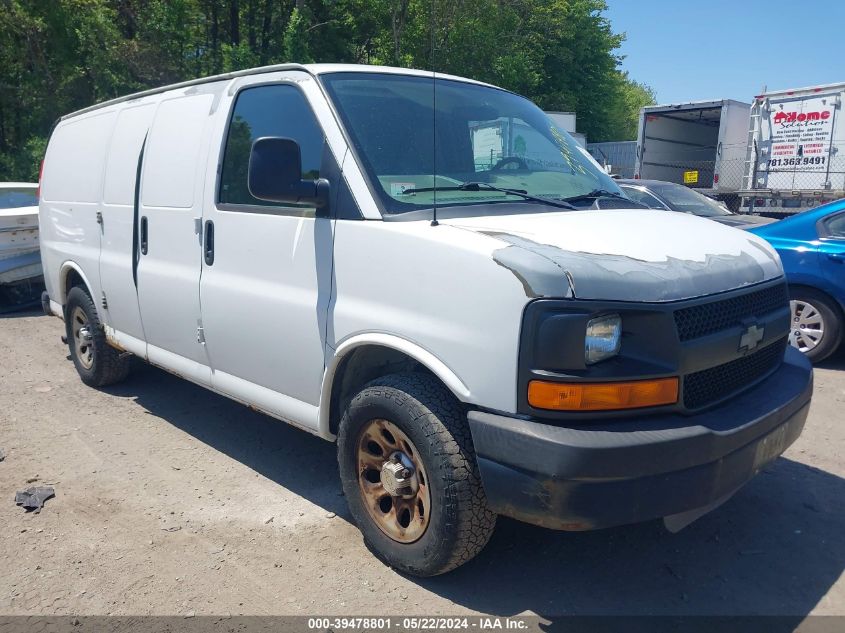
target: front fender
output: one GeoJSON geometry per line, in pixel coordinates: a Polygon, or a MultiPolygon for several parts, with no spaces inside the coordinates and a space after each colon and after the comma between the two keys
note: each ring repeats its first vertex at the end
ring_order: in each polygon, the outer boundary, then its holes
{"type": "Polygon", "coordinates": [[[394,349],[412,358],[425,367],[441,380],[459,400],[466,402],[471,399],[471,392],[464,383],[448,366],[432,353],[415,343],[394,335],[374,332],[354,335],[342,341],[338,346],[333,357],[327,365],[321,391],[319,419],[319,435],[328,438],[334,438],[330,428],[331,398],[333,384],[339,365],[354,349],[365,346],[378,346],[394,349]]]}

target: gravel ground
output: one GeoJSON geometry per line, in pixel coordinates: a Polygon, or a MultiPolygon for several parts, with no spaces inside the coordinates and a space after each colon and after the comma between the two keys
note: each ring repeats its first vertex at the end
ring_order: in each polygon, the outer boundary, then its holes
{"type": "Polygon", "coordinates": [[[841,355],[817,370],[814,402],[804,434],[788,452],[720,508],[673,536],[658,522],[588,533],[557,533],[501,519],[491,544],[476,560],[447,576],[424,580],[408,578],[383,566],[368,553],[349,517],[338,481],[334,446],[140,362],[128,382],[99,392],[81,384],[60,340],[62,322],[32,313],[0,319],[0,448],[6,455],[0,466],[0,615],[370,614],[377,615],[497,614],[845,614],[845,459],[845,357],[841,355]],[[27,514],[13,503],[14,492],[38,484],[54,486],[56,493],[40,514],[27,514]]]}

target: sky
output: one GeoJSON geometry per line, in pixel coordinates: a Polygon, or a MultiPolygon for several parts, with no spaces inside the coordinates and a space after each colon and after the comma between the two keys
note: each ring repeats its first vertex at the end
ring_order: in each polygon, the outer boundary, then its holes
{"type": "Polygon", "coordinates": [[[845,0],[606,0],[609,7],[607,14],[614,32],[628,34],[620,53],[626,56],[621,65],[634,79],[655,89],[658,104],[728,98],[748,102],[766,86],[771,90],[802,87],[845,81],[845,0]]]}

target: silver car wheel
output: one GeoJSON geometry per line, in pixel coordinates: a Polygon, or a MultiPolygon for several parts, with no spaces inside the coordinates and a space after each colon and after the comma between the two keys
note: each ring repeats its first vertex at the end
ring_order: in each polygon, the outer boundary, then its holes
{"type": "Polygon", "coordinates": [[[789,343],[803,353],[807,353],[817,347],[824,335],[825,325],[821,312],[809,302],[801,300],[790,300],[791,314],[791,327],[789,337],[789,343]]]}

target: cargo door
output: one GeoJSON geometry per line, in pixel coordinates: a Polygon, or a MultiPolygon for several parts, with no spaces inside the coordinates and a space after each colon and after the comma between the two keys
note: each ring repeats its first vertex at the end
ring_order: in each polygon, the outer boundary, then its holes
{"type": "Polygon", "coordinates": [[[205,168],[214,95],[202,92],[164,99],[158,107],[144,148],[139,206],[139,258],[137,270],[137,284],[141,318],[146,337],[149,360],[203,384],[210,384],[210,371],[200,328],[199,284],[201,265],[201,197],[205,176],[205,168]]]}
{"type": "Polygon", "coordinates": [[[746,165],[750,108],[748,104],[728,100],[723,106],[716,152],[716,161],[713,178],[713,188],[721,194],[732,194],[741,188],[746,165]]]}
{"type": "Polygon", "coordinates": [[[56,301],[64,297],[63,288],[50,287],[54,277],[67,263],[80,270],[95,303],[101,306],[102,294],[99,273],[99,262],[101,242],[101,203],[104,165],[115,116],[114,110],[105,110],[75,117],[60,123],[51,137],[43,167],[39,219],[41,243],[50,247],[42,249],[43,267],[47,274],[48,291],[56,301]]]}
{"type": "Polygon", "coordinates": [[[764,126],[768,136],[763,146],[767,176],[767,188],[784,191],[800,190],[823,191],[832,187],[831,175],[836,175],[841,182],[842,177],[836,173],[845,171],[841,166],[832,164],[831,160],[842,160],[836,155],[834,137],[839,98],[835,93],[808,97],[798,97],[774,101],[769,104],[767,120],[764,126]]]}
{"type": "Polygon", "coordinates": [[[155,103],[125,106],[118,114],[111,140],[105,169],[102,211],[103,219],[100,258],[100,273],[103,295],[104,322],[114,330],[111,337],[122,347],[142,357],[146,357],[146,345],[138,302],[137,273],[136,266],[138,262],[138,215],[137,202],[140,175],[139,169],[142,150],[155,112],[155,103]]]}
{"type": "Polygon", "coordinates": [[[668,181],[694,188],[712,188],[720,130],[722,107],[714,107],[677,109],[668,111],[644,113],[640,178],[668,181]]]}

